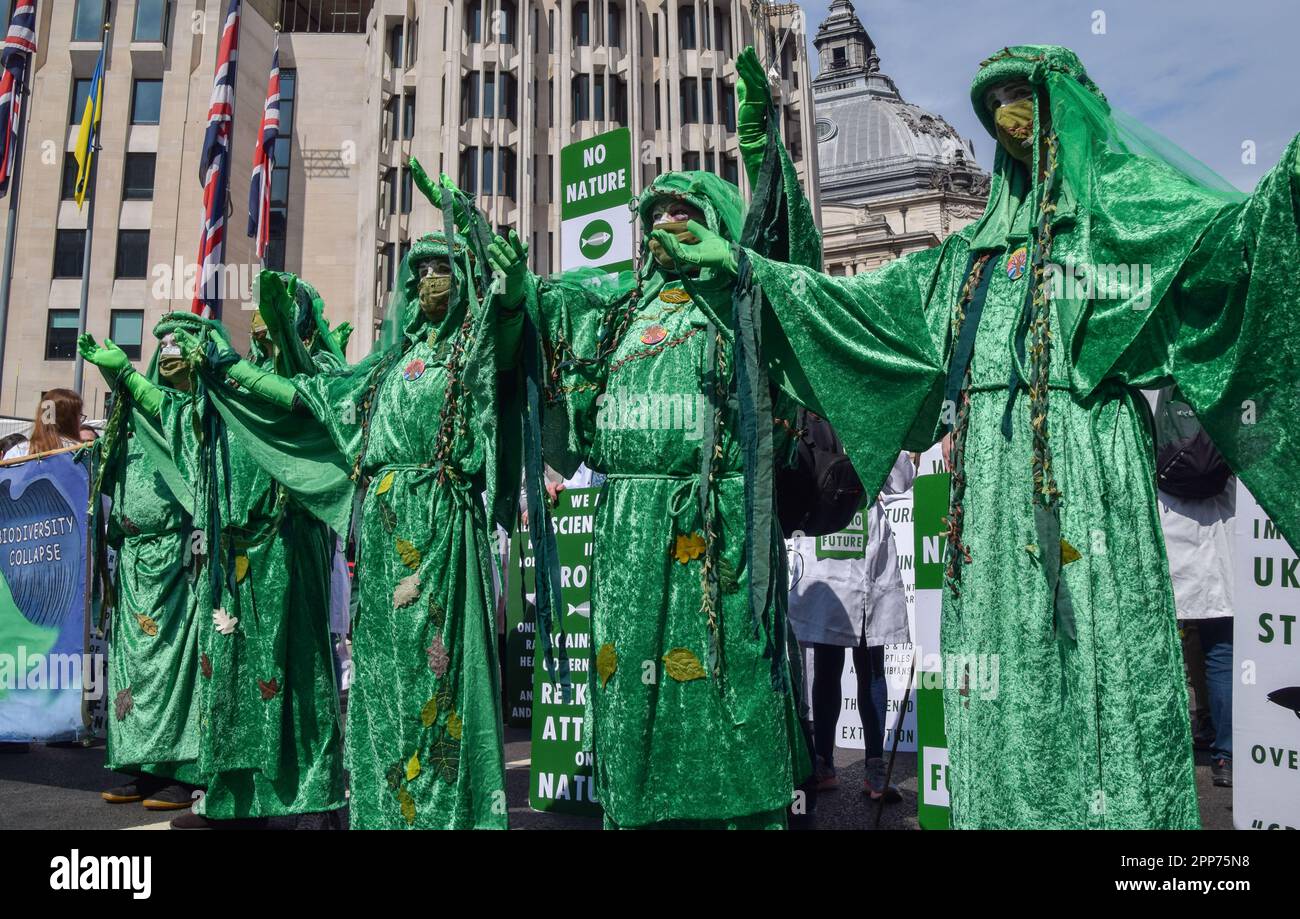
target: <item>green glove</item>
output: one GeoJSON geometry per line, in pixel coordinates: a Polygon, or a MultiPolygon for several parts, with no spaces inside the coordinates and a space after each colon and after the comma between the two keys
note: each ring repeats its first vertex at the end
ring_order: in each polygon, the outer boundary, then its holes
{"type": "Polygon", "coordinates": [[[680,269],[696,268],[710,269],[734,276],[737,269],[735,252],[731,244],[721,236],[699,222],[687,221],[687,227],[700,242],[694,243],[684,243],[665,230],[656,230],[651,235],[676,262],[680,269]]]}
{"type": "Polygon", "coordinates": [[[768,124],[768,114],[772,101],[767,76],[752,46],[747,46],[736,59],[737,81],[737,129],[738,143],[747,174],[752,185],[756,181],[765,153],[768,124]]]}
{"type": "MultiPolygon", "coordinates": [[[[261,370],[242,358],[228,364],[227,359],[237,357],[237,351],[214,329],[210,329],[206,337],[214,348],[218,366],[226,368],[226,376],[251,393],[272,404],[287,410],[293,410],[296,406],[298,398],[297,392],[291,383],[274,373],[261,370]]],[[[173,334],[182,351],[190,361],[196,364],[209,363],[201,340],[185,330],[178,329],[173,334]]]]}
{"type": "Polygon", "coordinates": [[[488,259],[492,268],[505,276],[500,300],[501,305],[507,309],[513,310],[521,304],[524,298],[525,283],[528,275],[527,258],[528,246],[520,240],[515,230],[510,229],[507,240],[498,235],[488,247],[488,259]]]}
{"type": "Polygon", "coordinates": [[[330,334],[331,334],[340,352],[345,352],[347,345],[354,330],[350,322],[344,321],[334,328],[330,334]]]}
{"type": "Polygon", "coordinates": [[[86,361],[99,367],[108,383],[114,383],[127,373],[133,369],[129,357],[117,346],[110,339],[106,339],[102,347],[98,345],[91,334],[85,333],[78,338],[78,350],[86,361]]]}

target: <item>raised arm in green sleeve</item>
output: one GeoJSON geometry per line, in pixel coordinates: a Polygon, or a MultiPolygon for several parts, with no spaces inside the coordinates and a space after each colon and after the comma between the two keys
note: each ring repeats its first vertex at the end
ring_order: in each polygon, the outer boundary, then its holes
{"type": "Polygon", "coordinates": [[[768,133],[768,116],[772,103],[767,77],[752,46],[747,46],[736,59],[737,79],[737,129],[738,143],[748,178],[752,186],[756,182],[763,161],[768,133]]]}
{"type": "Polygon", "coordinates": [[[84,359],[98,367],[106,380],[112,385],[120,384],[124,386],[141,409],[151,415],[157,415],[161,407],[163,397],[160,389],[133,368],[128,356],[110,340],[106,339],[103,346],[98,346],[91,334],[85,333],[78,340],[78,348],[84,359]]]}

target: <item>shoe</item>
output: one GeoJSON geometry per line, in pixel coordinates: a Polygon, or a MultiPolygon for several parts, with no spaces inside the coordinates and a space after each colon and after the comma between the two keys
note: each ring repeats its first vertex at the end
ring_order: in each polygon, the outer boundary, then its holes
{"type": "Polygon", "coordinates": [[[162,787],[162,783],[156,779],[144,776],[135,778],[124,784],[101,792],[102,799],[111,804],[136,803],[144,800],[154,792],[162,787]]]}
{"type": "Polygon", "coordinates": [[[815,787],[818,792],[834,790],[840,785],[834,766],[817,756],[814,773],[815,787]]]}
{"type": "Polygon", "coordinates": [[[1212,780],[1214,785],[1220,787],[1233,787],[1231,760],[1224,758],[1220,758],[1212,761],[1212,780]]]}
{"type": "Polygon", "coordinates": [[[159,788],[145,797],[142,802],[144,809],[159,811],[188,809],[193,805],[193,799],[191,790],[188,786],[177,784],[170,784],[159,788]]]}
{"type": "Polygon", "coordinates": [[[205,817],[194,813],[191,811],[174,817],[170,822],[170,828],[176,830],[194,830],[215,829],[215,822],[209,820],[205,817]]]}
{"type": "Polygon", "coordinates": [[[886,786],[886,764],[882,757],[873,757],[866,762],[866,777],[863,783],[863,793],[875,802],[883,797],[885,803],[896,803],[901,801],[901,793],[898,787],[892,784],[886,786]]]}

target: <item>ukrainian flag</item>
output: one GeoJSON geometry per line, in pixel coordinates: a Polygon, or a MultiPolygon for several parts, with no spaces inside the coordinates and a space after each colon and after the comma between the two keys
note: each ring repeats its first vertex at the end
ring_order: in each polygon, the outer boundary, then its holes
{"type": "Polygon", "coordinates": [[[103,100],[103,85],[105,54],[108,43],[105,39],[92,80],[78,135],[74,155],[79,167],[75,188],[75,199],[80,210],[82,206],[89,186],[94,150],[98,140],[103,100]]]}

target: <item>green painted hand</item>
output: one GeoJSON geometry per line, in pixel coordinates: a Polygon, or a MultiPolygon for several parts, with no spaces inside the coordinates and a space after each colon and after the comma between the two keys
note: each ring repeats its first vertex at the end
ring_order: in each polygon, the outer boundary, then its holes
{"type": "Polygon", "coordinates": [[[334,328],[331,333],[339,350],[345,352],[349,340],[354,330],[350,322],[344,321],[334,328]]]}
{"type": "Polygon", "coordinates": [[[721,236],[699,222],[693,220],[687,222],[687,228],[699,241],[695,243],[685,243],[663,229],[652,232],[652,237],[675,261],[680,268],[689,269],[693,268],[710,269],[734,276],[736,271],[736,258],[731,244],[721,236]]]}
{"type": "Polygon", "coordinates": [[[85,333],[78,338],[78,349],[84,359],[98,367],[108,376],[116,378],[132,369],[131,361],[124,351],[109,339],[105,340],[101,348],[90,333],[85,333]]]}
{"type": "Polygon", "coordinates": [[[737,78],[737,132],[738,144],[750,183],[756,182],[765,153],[768,128],[768,113],[772,102],[768,78],[752,46],[744,48],[736,60],[737,78]]]}
{"type": "Polygon", "coordinates": [[[504,276],[504,285],[502,289],[501,300],[502,305],[511,309],[515,308],[522,302],[524,295],[524,287],[528,272],[527,263],[528,246],[521,241],[515,230],[511,229],[506,240],[497,235],[488,247],[488,260],[494,271],[499,272],[504,276]]]}

